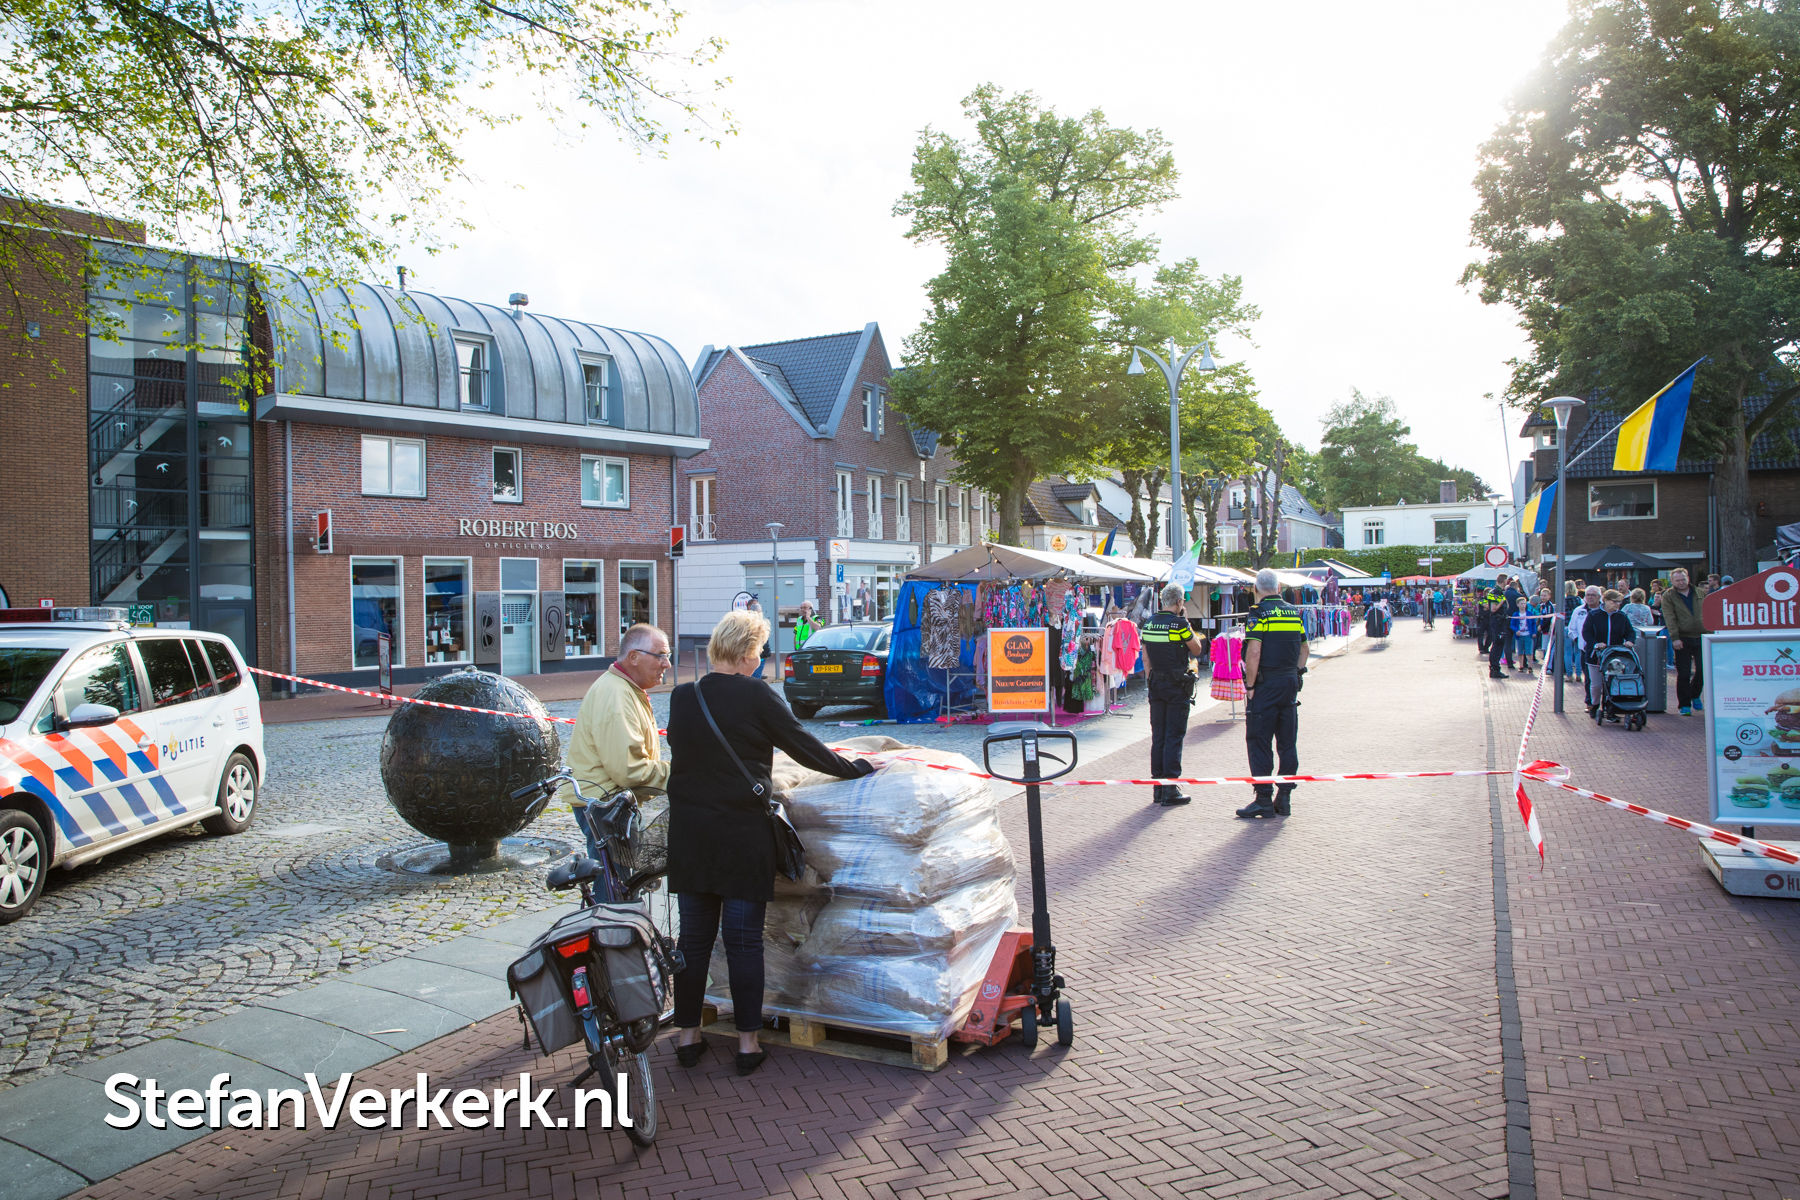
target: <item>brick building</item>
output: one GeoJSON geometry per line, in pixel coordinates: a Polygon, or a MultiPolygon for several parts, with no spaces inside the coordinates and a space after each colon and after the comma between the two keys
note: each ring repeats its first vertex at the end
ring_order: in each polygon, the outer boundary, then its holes
{"type": "Polygon", "coordinates": [[[774,597],[769,522],[779,521],[780,607],[792,612],[804,598],[834,621],[890,617],[901,577],[914,566],[967,546],[987,528],[982,497],[948,479],[955,462],[938,451],[936,435],[911,430],[886,408],[892,366],[876,322],[859,331],[702,351],[692,371],[710,448],[681,464],[682,500],[690,541],[681,569],[681,635],[689,645],[703,638],[741,590],[757,595],[767,609],[774,597]]]}
{"type": "MultiPolygon", "coordinates": [[[[1800,520],[1800,458],[1782,433],[1765,433],[1752,443],[1749,464],[1750,514],[1734,516],[1717,512],[1712,497],[1713,462],[1682,457],[1670,473],[1612,471],[1617,429],[1623,414],[1596,412],[1592,405],[1573,411],[1569,431],[1567,538],[1571,558],[1616,545],[1689,565],[1691,569],[1709,570],[1709,548],[1716,543],[1718,521],[1733,519],[1750,521],[1753,545],[1764,551],[1774,542],[1777,526],[1800,520]]],[[[1519,436],[1531,439],[1531,490],[1555,481],[1557,473],[1557,432],[1553,415],[1543,410],[1524,421],[1519,436]]],[[[1554,518],[1547,534],[1529,536],[1528,557],[1554,563],[1556,549],[1554,518]]],[[[1746,410],[1751,417],[1762,410],[1763,399],[1748,400],[1746,410]]]]}
{"type": "Polygon", "coordinates": [[[381,636],[389,637],[395,678],[405,682],[471,663],[510,673],[603,667],[632,620],[670,625],[674,599],[666,536],[676,517],[676,462],[706,449],[688,366],[666,341],[620,330],[377,286],[330,287],[279,268],[262,269],[145,246],[135,230],[80,213],[61,213],[68,231],[40,235],[76,257],[67,281],[41,277],[7,336],[0,441],[10,451],[0,583],[13,601],[125,605],[138,622],[227,633],[253,664],[341,682],[373,678],[381,636]],[[326,512],[330,538],[314,540],[326,512]]]}

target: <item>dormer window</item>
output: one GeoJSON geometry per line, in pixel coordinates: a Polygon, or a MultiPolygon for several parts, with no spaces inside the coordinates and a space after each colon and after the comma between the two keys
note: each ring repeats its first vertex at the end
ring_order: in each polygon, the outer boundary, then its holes
{"type": "Polygon", "coordinates": [[[586,418],[589,423],[600,424],[613,424],[611,374],[609,360],[603,357],[584,357],[581,361],[586,418]]]}
{"type": "Polygon", "coordinates": [[[489,380],[491,365],[491,346],[487,339],[472,335],[456,334],[455,339],[459,371],[458,387],[461,406],[469,409],[486,410],[490,409],[489,392],[489,380]]]}
{"type": "Polygon", "coordinates": [[[1541,427],[1534,430],[1533,445],[1534,450],[1552,450],[1557,448],[1557,430],[1553,427],[1545,428],[1541,427]]]}

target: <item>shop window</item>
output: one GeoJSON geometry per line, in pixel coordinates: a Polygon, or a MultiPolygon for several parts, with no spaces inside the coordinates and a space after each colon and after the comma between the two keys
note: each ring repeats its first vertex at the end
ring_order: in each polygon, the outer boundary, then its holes
{"type": "Polygon", "coordinates": [[[1466,518],[1451,519],[1439,518],[1434,520],[1434,543],[1439,544],[1464,544],[1468,542],[1466,518]]]}
{"type": "Polygon", "coordinates": [[[867,504],[867,538],[879,540],[883,535],[883,486],[879,477],[871,476],[868,481],[867,504]]]}
{"type": "Polygon", "coordinates": [[[715,511],[716,479],[711,475],[694,476],[690,481],[691,517],[689,536],[696,541],[710,541],[717,537],[715,511]]]}
{"type": "Polygon", "coordinates": [[[610,362],[603,358],[582,358],[583,384],[587,419],[590,423],[607,424],[614,423],[610,398],[610,362]]]}
{"type": "Polygon", "coordinates": [[[371,558],[353,557],[350,563],[353,667],[359,669],[374,669],[378,664],[378,638],[385,633],[392,639],[391,660],[396,666],[404,663],[401,611],[401,560],[396,558],[371,558]]]}
{"type": "Polygon", "coordinates": [[[489,409],[489,386],[491,346],[486,339],[458,334],[455,338],[459,368],[459,396],[462,407],[483,410],[489,409]]]}
{"type": "Polygon", "coordinates": [[[495,447],[492,452],[492,498],[495,502],[508,503],[520,503],[522,498],[522,471],[521,450],[514,448],[495,447]]]}
{"type": "Polygon", "coordinates": [[[423,565],[423,577],[425,612],[426,663],[458,663],[471,661],[470,616],[469,608],[472,592],[470,559],[426,558],[423,565]]]}
{"type": "Polygon", "coordinates": [[[565,595],[566,631],[565,657],[571,658],[599,656],[605,653],[601,615],[603,562],[597,560],[563,560],[563,590],[565,595]]]}
{"type": "Polygon", "coordinates": [[[412,496],[422,497],[426,494],[425,445],[422,440],[405,439],[364,435],[362,439],[362,493],[370,495],[412,496]]]}
{"type": "Polygon", "coordinates": [[[1384,522],[1377,520],[1375,521],[1365,521],[1362,528],[1363,534],[1363,544],[1366,546],[1385,545],[1385,535],[1384,522]]]}
{"type": "Polygon", "coordinates": [[[581,504],[586,507],[629,507],[629,493],[628,462],[624,459],[582,456],[581,504]]]}
{"type": "Polygon", "coordinates": [[[910,541],[912,536],[910,526],[910,480],[901,479],[897,481],[896,506],[895,538],[900,541],[910,541]]]}
{"type": "Polygon", "coordinates": [[[843,538],[854,537],[853,510],[852,506],[853,494],[853,479],[851,473],[842,471],[836,473],[836,502],[837,536],[843,538]]]}
{"type": "Polygon", "coordinates": [[[1652,519],[1657,515],[1657,485],[1655,480],[1642,481],[1595,483],[1590,484],[1588,493],[1589,517],[1590,521],[1652,519]]]}
{"type": "Polygon", "coordinates": [[[618,590],[619,610],[619,632],[621,636],[632,624],[653,623],[655,610],[654,581],[654,565],[649,563],[623,563],[619,564],[618,590]]]}

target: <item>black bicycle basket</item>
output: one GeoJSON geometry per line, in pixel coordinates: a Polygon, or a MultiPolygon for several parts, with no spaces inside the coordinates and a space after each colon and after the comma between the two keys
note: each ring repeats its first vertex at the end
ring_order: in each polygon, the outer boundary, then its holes
{"type": "Polygon", "coordinates": [[[668,857],[667,841],[668,827],[668,808],[666,802],[658,802],[653,809],[639,809],[632,821],[628,836],[608,839],[608,848],[620,878],[626,880],[627,891],[638,891],[667,873],[668,857]]]}

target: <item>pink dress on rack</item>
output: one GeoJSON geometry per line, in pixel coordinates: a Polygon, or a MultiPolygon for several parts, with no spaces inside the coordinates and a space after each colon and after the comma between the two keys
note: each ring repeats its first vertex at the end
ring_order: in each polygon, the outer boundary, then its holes
{"type": "Polygon", "coordinates": [[[1209,691],[1212,698],[1233,701],[1242,701],[1248,696],[1243,682],[1242,636],[1239,632],[1214,637],[1211,650],[1212,680],[1209,691]]]}
{"type": "Polygon", "coordinates": [[[1133,671],[1141,648],[1141,641],[1136,624],[1127,618],[1121,618],[1112,626],[1111,637],[1115,667],[1121,680],[1133,671]]]}

